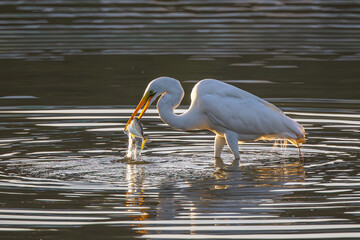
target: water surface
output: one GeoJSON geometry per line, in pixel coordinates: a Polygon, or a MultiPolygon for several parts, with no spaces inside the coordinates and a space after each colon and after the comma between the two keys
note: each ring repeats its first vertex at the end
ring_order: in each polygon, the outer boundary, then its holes
{"type": "Polygon", "coordinates": [[[358,158],[359,138],[359,114],[357,110],[358,102],[342,104],[344,108],[336,110],[326,107],[327,101],[311,102],[312,108],[307,107],[308,103],[287,100],[303,107],[289,108],[288,114],[304,125],[308,134],[308,142],[303,149],[305,165],[299,163],[297,149],[293,147],[272,149],[272,143],[251,143],[241,146],[241,165],[232,165],[232,155],[227,149],[221,161],[214,162],[212,148],[213,136],[207,132],[181,132],[164,125],[158,118],[155,110],[150,110],[148,116],[144,119],[145,131],[152,142],[147,145],[142,157],[149,164],[128,164],[121,161],[127,149],[127,137],[121,130],[133,108],[118,106],[33,106],[3,107],[0,113],[4,135],[1,139],[1,149],[5,152],[1,156],[1,229],[5,236],[21,235],[50,236],[63,238],[87,231],[106,231],[106,236],[112,237],[121,236],[157,239],[266,239],[331,238],[359,238],[359,193],[360,178],[358,158]]]}
{"type": "Polygon", "coordinates": [[[229,239],[360,239],[360,179],[359,146],[360,118],[359,79],[360,73],[359,4],[352,1],[189,1],[32,1],[0,1],[0,239],[7,239],[229,239]],[[179,78],[186,92],[179,114],[189,106],[191,87],[202,78],[214,78],[227,82],[268,100],[304,126],[307,133],[307,141],[303,147],[304,164],[299,163],[298,150],[290,145],[285,149],[273,147],[271,142],[246,143],[240,147],[241,157],[240,165],[234,164],[229,150],[225,149],[223,160],[213,161],[213,135],[206,131],[184,132],[172,129],[160,120],[154,107],[150,108],[143,119],[145,134],[150,140],[141,156],[147,164],[128,164],[121,161],[126,153],[128,139],[122,130],[150,80],[163,75],[179,78]]]}

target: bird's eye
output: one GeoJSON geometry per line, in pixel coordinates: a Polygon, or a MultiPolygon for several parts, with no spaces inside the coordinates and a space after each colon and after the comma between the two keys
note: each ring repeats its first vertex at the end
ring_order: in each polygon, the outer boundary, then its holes
{"type": "Polygon", "coordinates": [[[152,89],[151,91],[150,89],[149,94],[151,96],[155,95],[155,93],[152,89]]]}

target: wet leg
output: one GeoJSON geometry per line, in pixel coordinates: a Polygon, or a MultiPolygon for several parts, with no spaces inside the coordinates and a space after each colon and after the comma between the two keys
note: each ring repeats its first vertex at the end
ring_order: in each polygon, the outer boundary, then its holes
{"type": "Polygon", "coordinates": [[[228,146],[233,154],[234,154],[235,160],[239,160],[240,159],[238,143],[238,138],[236,133],[232,132],[229,132],[225,134],[225,139],[228,146]]]}
{"type": "Polygon", "coordinates": [[[215,158],[220,158],[221,156],[222,151],[225,144],[226,143],[225,138],[222,137],[218,135],[216,135],[215,140],[214,152],[215,158]]]}

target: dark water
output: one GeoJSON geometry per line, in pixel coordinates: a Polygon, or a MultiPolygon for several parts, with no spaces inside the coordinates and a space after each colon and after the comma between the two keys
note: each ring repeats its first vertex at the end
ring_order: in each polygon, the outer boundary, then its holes
{"type": "Polygon", "coordinates": [[[28,1],[0,1],[0,239],[312,239],[360,239],[360,111],[359,84],[360,72],[360,4],[356,1],[106,1],[28,0],[28,1]],[[226,149],[222,161],[213,162],[213,135],[206,131],[184,132],[175,130],[162,123],[153,107],[144,117],[145,134],[151,141],[144,150],[142,158],[148,164],[128,164],[121,162],[127,148],[127,136],[121,131],[149,81],[163,75],[174,77],[181,81],[187,94],[178,112],[184,111],[190,103],[189,91],[198,80],[211,77],[230,83],[272,102],[305,127],[308,141],[303,147],[304,165],[299,164],[297,149],[289,145],[287,149],[273,148],[270,142],[247,143],[241,146],[241,167],[232,166],[232,154],[226,149]]]}

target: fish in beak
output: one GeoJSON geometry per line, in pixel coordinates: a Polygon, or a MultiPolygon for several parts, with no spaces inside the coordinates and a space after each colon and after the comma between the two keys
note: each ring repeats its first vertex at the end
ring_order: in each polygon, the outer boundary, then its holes
{"type": "Polygon", "coordinates": [[[144,147],[147,140],[148,142],[148,139],[144,137],[143,127],[141,122],[140,119],[136,118],[135,117],[129,125],[128,128],[129,133],[131,134],[133,138],[142,138],[142,150],[144,147]]]}
{"type": "Polygon", "coordinates": [[[142,119],[141,118],[144,114],[150,105],[150,102],[154,95],[151,91],[148,91],[143,97],[140,101],[138,105],[134,111],[130,118],[125,126],[124,131],[126,131],[127,130],[129,125],[132,121],[140,109],[143,107],[143,108],[138,118],[138,119],[142,119]]]}

